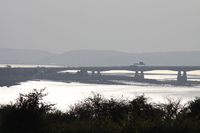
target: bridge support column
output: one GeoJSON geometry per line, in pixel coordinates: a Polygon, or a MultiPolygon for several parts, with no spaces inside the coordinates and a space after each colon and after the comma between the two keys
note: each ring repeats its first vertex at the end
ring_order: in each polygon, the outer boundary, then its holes
{"type": "Polygon", "coordinates": [[[178,71],[177,80],[177,82],[181,82],[181,76],[182,78],[181,74],[181,71],[178,71]]]}
{"type": "Polygon", "coordinates": [[[91,75],[95,75],[95,70],[94,72],[93,70],[91,75]]]}
{"type": "Polygon", "coordinates": [[[187,81],[187,75],[186,71],[183,72],[183,76],[181,73],[181,71],[178,71],[177,80],[177,82],[182,83],[188,82],[187,81]]]}
{"type": "Polygon", "coordinates": [[[100,71],[98,71],[97,75],[101,75],[100,71]]]}
{"type": "Polygon", "coordinates": [[[91,75],[101,75],[100,71],[94,72],[96,71],[92,71],[91,75]]]}
{"type": "Polygon", "coordinates": [[[143,71],[141,71],[140,76],[141,79],[144,79],[144,75],[143,71]]]}
{"type": "Polygon", "coordinates": [[[137,79],[144,79],[144,74],[142,70],[139,75],[138,71],[136,71],[135,74],[134,78],[137,79]]]}
{"type": "Polygon", "coordinates": [[[187,75],[186,71],[184,71],[183,76],[183,81],[186,82],[187,82],[187,75]]]}
{"type": "Polygon", "coordinates": [[[81,70],[76,72],[78,73],[76,74],[81,75],[88,75],[88,74],[87,70],[81,70]]]}
{"type": "Polygon", "coordinates": [[[139,76],[139,75],[138,71],[135,71],[135,78],[138,78],[139,76]]]}

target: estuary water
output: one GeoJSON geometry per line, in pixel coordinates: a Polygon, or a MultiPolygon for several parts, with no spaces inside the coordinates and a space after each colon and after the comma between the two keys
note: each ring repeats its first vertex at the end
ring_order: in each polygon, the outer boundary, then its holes
{"type": "MultiPolygon", "coordinates": [[[[126,98],[131,99],[138,95],[144,95],[150,98],[148,102],[154,102],[158,103],[161,102],[165,102],[165,97],[176,99],[174,100],[182,99],[182,104],[187,103],[187,101],[192,100],[196,97],[200,97],[200,85],[198,84],[191,86],[177,86],[166,84],[153,84],[137,82],[129,82],[129,85],[115,85],[93,84],[86,84],[74,82],[64,83],[66,82],[60,82],[40,80],[41,81],[29,81],[20,83],[20,85],[16,85],[9,87],[0,87],[0,104],[9,103],[10,101],[14,102],[19,95],[19,93],[26,93],[30,92],[34,89],[39,89],[46,88],[44,92],[49,94],[44,98],[45,102],[56,103],[56,108],[61,110],[65,110],[69,108],[69,106],[74,104],[79,101],[87,97],[92,95],[92,92],[96,93],[100,93],[102,95],[106,98],[112,98],[110,97],[119,98],[126,98]]],[[[151,71],[149,72],[145,72],[145,78],[156,79],[162,81],[172,80],[176,80],[177,76],[177,72],[169,71],[151,71]]],[[[187,73],[188,79],[190,81],[200,81],[200,71],[192,71],[187,73]]],[[[101,74],[111,74],[116,75],[121,74],[129,76],[134,76],[134,72],[124,71],[109,71],[101,74]]],[[[125,83],[128,81],[120,81],[125,83]]]]}

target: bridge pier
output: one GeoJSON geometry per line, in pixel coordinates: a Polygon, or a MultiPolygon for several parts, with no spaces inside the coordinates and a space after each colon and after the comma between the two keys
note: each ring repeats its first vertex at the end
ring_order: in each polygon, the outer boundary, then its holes
{"type": "Polygon", "coordinates": [[[143,71],[141,71],[140,76],[141,79],[144,79],[144,75],[143,71]]]}
{"type": "Polygon", "coordinates": [[[135,75],[134,78],[137,79],[144,79],[144,74],[142,70],[139,75],[138,71],[135,71],[135,75]]]}
{"type": "Polygon", "coordinates": [[[177,82],[182,83],[188,82],[187,81],[187,75],[186,71],[183,72],[183,76],[181,73],[181,71],[178,71],[177,80],[177,82]]]}
{"type": "Polygon", "coordinates": [[[88,74],[87,70],[81,70],[76,72],[78,73],[76,74],[83,75],[88,75],[88,74]]]}
{"type": "Polygon", "coordinates": [[[101,75],[100,71],[98,71],[97,75],[101,75]]]}
{"type": "Polygon", "coordinates": [[[135,71],[135,78],[138,78],[139,76],[139,75],[138,71],[135,71]]]}
{"type": "Polygon", "coordinates": [[[95,75],[95,70],[94,72],[93,70],[91,75],[95,75]]]}
{"type": "Polygon", "coordinates": [[[95,71],[92,71],[91,75],[101,75],[100,71],[96,71],[98,72],[96,74],[95,71]]]}

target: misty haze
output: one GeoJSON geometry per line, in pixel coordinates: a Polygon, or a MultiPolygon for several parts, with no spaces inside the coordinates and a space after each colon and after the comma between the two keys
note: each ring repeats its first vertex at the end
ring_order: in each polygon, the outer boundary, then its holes
{"type": "Polygon", "coordinates": [[[103,0],[99,1],[89,0],[77,0],[73,1],[67,0],[35,0],[31,1],[23,0],[0,0],[0,133],[27,132],[35,133],[94,132],[112,133],[133,132],[142,133],[147,132],[152,133],[180,132],[190,133],[199,132],[200,118],[200,17],[200,0],[170,0],[166,1],[156,0],[145,0],[141,1],[133,0],[103,0]]]}

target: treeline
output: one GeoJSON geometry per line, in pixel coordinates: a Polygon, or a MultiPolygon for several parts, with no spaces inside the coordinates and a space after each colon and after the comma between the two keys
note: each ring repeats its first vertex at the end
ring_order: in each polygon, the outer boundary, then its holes
{"type": "Polygon", "coordinates": [[[44,92],[45,89],[38,90],[34,89],[33,91],[27,94],[20,94],[15,103],[5,104],[7,105],[1,105],[0,110],[0,133],[200,133],[200,98],[197,98],[191,101],[190,100],[186,106],[182,105],[179,100],[166,99],[167,103],[149,103],[148,98],[143,95],[137,96],[131,100],[122,98],[119,99],[113,98],[108,99],[99,94],[92,93],[92,95],[70,107],[70,109],[65,112],[62,112],[53,107],[56,104],[46,103],[43,101],[43,97],[48,96],[44,92]]]}

